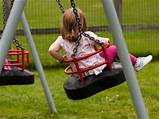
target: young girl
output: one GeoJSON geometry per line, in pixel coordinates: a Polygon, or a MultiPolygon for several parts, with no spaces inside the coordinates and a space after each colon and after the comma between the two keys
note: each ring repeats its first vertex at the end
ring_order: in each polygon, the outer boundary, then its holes
{"type": "MultiPolygon", "coordinates": [[[[76,46],[76,41],[78,37],[79,33],[80,35],[79,31],[75,16],[73,12],[73,9],[69,8],[71,9],[66,10],[62,17],[61,30],[61,36],[59,36],[56,40],[49,48],[49,54],[59,61],[61,63],[64,61],[63,57],[60,53],[61,50],[63,49],[68,59],[70,59],[72,54],[73,54],[73,50],[76,46]]],[[[78,46],[78,47],[75,58],[76,57],[80,57],[90,53],[95,52],[95,48],[94,47],[97,43],[82,35],[82,37],[78,46]]],[[[97,35],[90,31],[87,31],[87,25],[86,18],[83,12],[79,9],[78,10],[78,14],[80,18],[80,22],[82,27],[82,29],[85,33],[90,35],[90,36],[95,38],[97,40],[105,45],[109,44],[109,39],[107,38],[98,37],[97,35]]],[[[78,62],[80,68],[84,68],[90,66],[92,66],[105,60],[103,54],[97,54],[88,58],[78,62]]],[[[137,71],[141,70],[144,66],[152,60],[152,56],[150,55],[146,57],[141,57],[137,58],[131,54],[129,55],[132,63],[136,71],[137,71]]],[[[116,59],[118,58],[117,51],[117,49],[115,45],[111,45],[111,46],[106,48],[106,55],[108,59],[112,62],[116,59]]],[[[107,65],[103,65],[87,72],[89,74],[87,75],[95,74],[97,75],[102,72],[102,71],[106,66],[107,65]]],[[[73,69],[74,69],[74,65],[70,64],[73,69]]]]}

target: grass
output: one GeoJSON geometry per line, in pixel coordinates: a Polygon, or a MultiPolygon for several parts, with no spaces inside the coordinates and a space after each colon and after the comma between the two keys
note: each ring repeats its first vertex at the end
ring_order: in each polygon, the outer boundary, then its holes
{"type": "MultiPolygon", "coordinates": [[[[57,114],[51,114],[44,95],[40,82],[38,75],[36,71],[34,71],[35,77],[35,84],[26,86],[10,86],[0,87],[0,118],[3,119],[133,119],[137,118],[131,98],[128,89],[127,84],[125,83],[113,88],[104,91],[84,100],[76,101],[70,100],[67,98],[63,89],[63,84],[67,77],[64,73],[62,69],[54,68],[50,70],[45,70],[46,75],[50,89],[56,105],[58,112],[57,114]]],[[[145,67],[145,69],[137,73],[137,77],[143,96],[148,112],[150,119],[158,119],[158,62],[153,62],[145,67]]]]}

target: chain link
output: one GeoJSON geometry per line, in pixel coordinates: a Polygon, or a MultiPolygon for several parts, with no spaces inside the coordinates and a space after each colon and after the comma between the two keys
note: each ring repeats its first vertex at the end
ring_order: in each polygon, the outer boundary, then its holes
{"type": "MultiPolygon", "coordinates": [[[[99,44],[101,45],[104,43],[102,43],[98,40],[88,34],[83,31],[80,17],[78,14],[78,10],[76,8],[75,1],[74,0],[70,0],[71,5],[73,9],[73,13],[74,13],[76,20],[76,24],[78,27],[79,32],[80,32],[77,39],[75,43],[75,48],[73,50],[73,54],[71,56],[73,59],[75,57],[78,50],[78,46],[80,45],[80,41],[82,37],[82,35],[99,44]]],[[[65,11],[63,5],[62,5],[60,0],[56,0],[57,3],[61,12],[64,13],[65,11]]]]}
{"type": "Polygon", "coordinates": [[[62,5],[60,0],[56,0],[57,3],[61,12],[64,13],[65,11],[63,6],[62,5]]]}
{"type": "MultiPolygon", "coordinates": [[[[4,2],[5,3],[5,0],[3,0],[3,30],[5,28],[6,22],[7,21],[10,11],[12,7],[13,6],[14,0],[11,0],[11,3],[10,3],[11,5],[10,5],[10,9],[6,9],[4,2]],[[7,10],[8,10],[8,11],[7,10]],[[6,11],[7,11],[7,12],[6,11]]],[[[15,45],[17,49],[24,50],[24,48],[22,46],[19,41],[14,36],[13,42],[15,45]]]]}
{"type": "MultiPolygon", "coordinates": [[[[24,46],[23,48],[21,44],[14,36],[13,43],[15,44],[16,48],[22,50],[23,51],[24,50],[24,46]]],[[[13,5],[14,4],[14,0],[11,0],[11,9],[13,5]]]]}
{"type": "Polygon", "coordinates": [[[78,27],[80,33],[77,39],[75,48],[73,50],[72,58],[73,56],[74,58],[78,50],[78,47],[80,43],[80,41],[82,37],[82,35],[97,43],[101,45],[102,47],[103,43],[102,43],[98,40],[88,34],[83,31],[81,22],[80,17],[78,14],[78,9],[77,11],[76,6],[74,0],[70,0],[72,8],[73,8],[73,12],[75,16],[77,24],[76,24],[78,27]]]}

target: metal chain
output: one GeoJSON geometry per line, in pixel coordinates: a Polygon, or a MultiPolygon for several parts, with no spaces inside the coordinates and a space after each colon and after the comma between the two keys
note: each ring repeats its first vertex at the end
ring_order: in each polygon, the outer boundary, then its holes
{"type": "MultiPolygon", "coordinates": [[[[78,14],[78,10],[76,8],[75,1],[74,0],[70,0],[71,5],[73,9],[73,12],[75,16],[76,20],[76,25],[78,26],[79,34],[77,39],[75,43],[75,48],[73,50],[73,54],[70,56],[74,58],[78,50],[78,47],[80,43],[80,41],[82,37],[82,35],[99,44],[101,45],[104,43],[102,43],[98,40],[88,34],[83,31],[81,22],[80,17],[78,14]]],[[[56,0],[57,3],[61,12],[64,13],[65,11],[63,5],[62,5],[60,0],[56,0]]]]}
{"type": "MultiPolygon", "coordinates": [[[[14,0],[11,0],[11,3],[10,3],[11,5],[10,5],[10,9],[6,9],[5,5],[4,5],[5,0],[3,0],[3,30],[5,28],[6,22],[7,21],[10,11],[12,7],[13,6],[14,0]],[[6,11],[7,11],[7,14],[6,14],[6,11]],[[8,10],[8,11],[7,10],[8,10]]],[[[19,41],[15,37],[13,38],[13,43],[14,43],[17,49],[21,49],[21,50],[24,50],[24,48],[22,46],[19,41]]]]}
{"type": "Polygon", "coordinates": [[[78,29],[80,33],[78,36],[78,37],[75,43],[76,46],[75,47],[73,50],[73,55],[72,53],[71,57],[74,58],[78,50],[78,47],[80,43],[80,41],[82,37],[82,34],[85,32],[82,30],[82,26],[80,22],[80,18],[78,14],[78,10],[76,9],[74,0],[70,0],[72,8],[73,8],[73,12],[75,16],[76,20],[76,24],[78,27],[78,29]]]}
{"type": "MultiPolygon", "coordinates": [[[[15,44],[16,48],[22,50],[23,52],[24,48],[18,40],[14,37],[13,42],[15,44]]],[[[14,3],[14,0],[11,0],[11,9],[9,10],[11,10],[14,3]]]]}
{"type": "Polygon", "coordinates": [[[6,22],[7,21],[8,17],[6,14],[9,14],[8,11],[6,10],[6,6],[5,6],[5,0],[3,0],[3,30],[5,28],[6,22]],[[7,12],[6,12],[7,11],[7,12]]]}
{"type": "Polygon", "coordinates": [[[88,34],[84,32],[82,28],[82,24],[79,22],[81,22],[80,17],[78,14],[78,10],[76,8],[74,0],[70,0],[72,8],[73,8],[73,12],[75,16],[78,27],[80,33],[77,39],[75,48],[73,50],[72,58],[73,56],[74,58],[78,50],[78,47],[80,43],[80,41],[82,37],[82,35],[97,43],[101,45],[104,43],[102,43],[98,40],[88,34]]]}
{"type": "MultiPolygon", "coordinates": [[[[14,0],[11,0],[11,1],[10,5],[11,3],[10,8],[6,8],[5,4],[5,0],[3,0],[3,30],[5,28],[7,19],[8,19],[9,14],[14,2],[14,0]]],[[[17,39],[15,38],[14,37],[13,42],[15,45],[17,49],[19,49],[24,50],[24,49],[17,39]]]]}
{"type": "Polygon", "coordinates": [[[63,5],[62,5],[60,0],[56,0],[57,3],[61,12],[64,13],[65,11],[63,5]]]}

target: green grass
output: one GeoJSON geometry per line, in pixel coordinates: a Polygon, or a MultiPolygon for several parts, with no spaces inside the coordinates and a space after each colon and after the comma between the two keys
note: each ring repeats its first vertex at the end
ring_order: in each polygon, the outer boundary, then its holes
{"type": "MultiPolygon", "coordinates": [[[[120,85],[116,87],[106,90],[86,99],[78,101],[73,101],[67,98],[63,89],[63,84],[67,77],[63,72],[63,69],[58,69],[54,68],[50,70],[45,70],[46,76],[48,81],[49,87],[52,93],[58,112],[57,114],[51,114],[41,86],[39,78],[37,72],[34,72],[35,76],[35,84],[26,86],[12,86],[0,87],[0,118],[3,119],[133,119],[137,118],[128,88],[126,83],[120,85]]],[[[150,119],[158,119],[158,62],[153,62],[148,65],[141,71],[137,73],[137,77],[140,87],[148,112],[150,119]]]]}

